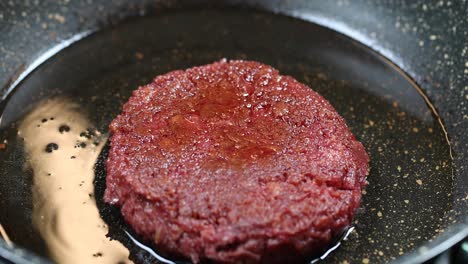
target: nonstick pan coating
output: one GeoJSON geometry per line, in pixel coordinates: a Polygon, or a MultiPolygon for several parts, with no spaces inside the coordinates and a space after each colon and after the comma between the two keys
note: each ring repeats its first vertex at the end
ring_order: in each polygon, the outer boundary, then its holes
{"type": "MultiPolygon", "coordinates": [[[[2,92],[8,98],[2,102],[1,140],[7,139],[6,151],[0,151],[0,169],[3,181],[0,185],[0,211],[0,221],[15,242],[39,255],[47,255],[46,245],[31,223],[32,205],[31,189],[33,184],[31,168],[24,166],[26,157],[16,132],[23,116],[42,99],[61,96],[78,101],[96,129],[105,133],[107,125],[134,88],[148,82],[152,76],[171,70],[211,62],[223,57],[254,59],[270,64],[306,83],[325,96],[345,118],[353,131],[363,142],[370,153],[372,170],[362,208],[357,217],[356,229],[345,243],[325,261],[334,262],[346,260],[352,263],[369,260],[378,262],[423,260],[462,238],[466,232],[466,183],[464,162],[466,158],[466,121],[462,123],[466,108],[463,103],[466,84],[463,61],[453,54],[463,51],[463,41],[435,27],[430,35],[425,35],[424,26],[412,34],[411,21],[416,25],[436,23],[428,16],[413,17],[401,9],[411,6],[386,6],[363,2],[318,4],[298,2],[256,3],[255,9],[215,7],[206,8],[206,3],[176,4],[171,0],[155,6],[142,2],[129,7],[122,3],[87,5],[82,3],[81,15],[68,15],[76,8],[71,4],[60,6],[51,3],[31,9],[19,6],[6,8],[18,12],[24,10],[38,14],[47,9],[44,30],[49,29],[49,34],[72,37],[74,33],[93,31],[98,28],[105,28],[58,53],[20,83],[13,77],[2,92]],[[418,86],[389,61],[357,42],[311,23],[260,10],[271,10],[320,23],[346,34],[382,53],[404,70],[419,84],[432,102],[428,104],[418,86]],[[100,7],[109,15],[98,20],[91,14],[100,7]],[[355,12],[367,3],[364,16],[356,17],[355,12]],[[452,160],[444,129],[448,132],[452,144],[452,160]],[[131,18],[119,23],[123,18],[146,14],[148,18],[131,18]],[[400,19],[393,24],[396,15],[392,12],[398,12],[400,19]],[[443,118],[444,127],[439,123],[438,114],[443,118]],[[441,45],[451,38],[450,46],[441,45]],[[16,88],[9,92],[12,83],[16,88]]],[[[130,245],[119,231],[121,222],[117,213],[100,202],[103,186],[102,166],[98,164],[95,185],[97,202],[102,216],[111,229],[111,236],[130,245]]],[[[25,44],[16,45],[17,58],[5,53],[5,63],[24,71],[28,62],[37,51],[26,45],[31,39],[21,33],[25,44]],[[25,67],[18,67],[18,61],[26,62],[25,67]]],[[[432,13],[433,7],[417,3],[410,7],[432,13]]],[[[52,36],[42,40],[40,35],[37,45],[51,46],[52,36]]],[[[14,75],[5,67],[1,76],[3,82],[14,75]]],[[[12,37],[4,40],[5,49],[13,49],[12,37]]],[[[442,11],[456,14],[456,7],[447,7],[442,11]]],[[[30,252],[19,256],[16,251],[16,258],[33,256],[30,252]]],[[[135,259],[142,253],[132,250],[135,259]]],[[[2,255],[11,250],[2,247],[2,255]]],[[[15,26],[4,30],[15,32],[15,26]]],[[[105,157],[104,150],[99,159],[105,157]]]]}

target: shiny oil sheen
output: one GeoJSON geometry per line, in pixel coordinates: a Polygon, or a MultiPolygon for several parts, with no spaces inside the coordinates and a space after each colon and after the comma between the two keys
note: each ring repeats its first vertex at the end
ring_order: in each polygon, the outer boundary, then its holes
{"type": "Polygon", "coordinates": [[[371,171],[362,204],[355,221],[355,230],[339,248],[323,261],[356,263],[372,257],[381,262],[386,262],[419,246],[443,231],[445,224],[444,215],[452,207],[452,166],[449,149],[443,129],[412,81],[389,62],[371,50],[333,31],[300,20],[247,10],[184,10],[151,17],[137,18],[98,32],[68,47],[44,63],[15,88],[1,105],[0,142],[6,142],[6,149],[0,151],[0,223],[13,242],[43,256],[62,262],[61,253],[84,264],[89,260],[101,263],[128,263],[127,251],[134,262],[151,263],[155,258],[134,244],[123,230],[129,230],[120,217],[118,211],[102,202],[105,176],[102,164],[106,151],[98,158],[103,142],[93,145],[93,140],[80,136],[87,128],[105,135],[110,122],[120,111],[121,106],[138,86],[149,83],[154,76],[172,70],[210,63],[221,58],[256,60],[270,65],[308,85],[325,97],[346,120],[351,130],[367,149],[371,159],[371,171]],[[72,128],[66,136],[58,130],[63,123],[72,128]],[[93,164],[98,162],[95,181],[92,174],[93,164]],[[41,221],[41,217],[66,220],[41,221]],[[65,195],[61,193],[64,186],[70,186],[65,195]],[[50,146],[51,152],[45,150],[51,142],[59,147],[50,146]],[[87,147],[73,148],[85,141],[87,147]],[[48,172],[56,180],[48,182],[48,172]],[[110,242],[108,237],[119,240],[110,242]]]}

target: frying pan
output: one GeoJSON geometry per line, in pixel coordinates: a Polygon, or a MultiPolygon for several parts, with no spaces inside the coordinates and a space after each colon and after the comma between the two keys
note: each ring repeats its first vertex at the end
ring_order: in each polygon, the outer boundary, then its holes
{"type": "MultiPolygon", "coordinates": [[[[48,218],[47,213],[37,215],[37,200],[48,202],[75,196],[73,192],[58,197],[57,190],[40,191],[38,180],[61,175],[54,170],[42,175],[45,164],[55,170],[58,163],[71,164],[62,144],[48,145],[60,141],[66,125],[71,133],[78,129],[76,145],[71,150],[92,156],[95,164],[90,182],[80,183],[90,187],[89,200],[105,224],[105,234],[128,249],[134,262],[155,263],[155,258],[135,244],[127,234],[134,235],[119,216],[118,210],[102,203],[105,173],[102,163],[106,156],[107,126],[134,89],[150,81],[153,76],[172,70],[213,62],[224,57],[257,60],[271,65],[307,84],[326,97],[346,120],[350,128],[367,149],[371,158],[370,183],[366,190],[351,233],[323,262],[378,263],[393,261],[399,263],[419,263],[430,259],[465,238],[468,233],[467,203],[468,187],[467,169],[468,139],[467,135],[468,43],[466,22],[468,3],[461,1],[283,1],[202,1],[91,1],[4,1],[0,2],[0,88],[1,101],[0,110],[0,220],[2,236],[8,240],[0,239],[0,257],[8,263],[47,263],[55,258],[48,235],[59,237],[68,230],[86,230],[85,224],[75,221],[61,223],[65,230],[54,230],[64,213],[57,208],[51,229],[42,229],[37,219],[48,218]],[[41,148],[42,159],[34,159],[35,147],[41,148]],[[54,128],[55,134],[45,133],[45,129],[54,128]],[[65,120],[63,116],[76,115],[80,116],[65,120]]],[[[100,262],[107,254],[90,247],[89,252],[100,262]]],[[[65,167],[65,173],[79,177],[80,166],[65,167]]],[[[66,248],[73,240],[59,242],[66,248]]]]}

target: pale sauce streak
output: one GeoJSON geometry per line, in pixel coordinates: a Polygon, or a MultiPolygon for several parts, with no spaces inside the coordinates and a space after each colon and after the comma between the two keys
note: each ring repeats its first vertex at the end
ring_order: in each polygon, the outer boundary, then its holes
{"type": "MultiPolygon", "coordinates": [[[[94,198],[94,165],[104,144],[93,145],[93,139],[80,137],[80,133],[92,126],[87,119],[79,105],[63,98],[57,98],[43,102],[33,109],[20,124],[18,135],[24,139],[25,150],[28,156],[28,166],[33,172],[33,222],[46,243],[52,259],[58,263],[132,263],[128,260],[129,252],[120,242],[107,238],[108,228],[100,217],[94,198]],[[48,143],[56,143],[59,148],[49,153],[45,150],[48,143]],[[61,133],[58,128],[62,125],[70,126],[70,131],[61,133]],[[86,142],[86,148],[76,147],[78,142],[86,142]],[[42,123],[44,118],[49,119],[42,123]]],[[[103,143],[106,137],[96,133],[103,143]]]]}

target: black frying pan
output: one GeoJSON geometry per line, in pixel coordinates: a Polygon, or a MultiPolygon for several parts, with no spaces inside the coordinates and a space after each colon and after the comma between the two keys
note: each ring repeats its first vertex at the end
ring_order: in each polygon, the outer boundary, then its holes
{"type": "MultiPolygon", "coordinates": [[[[135,88],[150,81],[153,76],[169,71],[212,62],[222,58],[253,59],[269,64],[307,84],[326,97],[345,118],[352,131],[365,145],[371,157],[371,172],[361,208],[349,237],[323,261],[333,263],[346,261],[350,263],[382,262],[417,263],[430,259],[467,236],[467,147],[466,94],[468,81],[466,16],[468,8],[466,3],[455,1],[447,3],[420,1],[385,2],[369,1],[206,1],[90,1],[57,3],[50,1],[34,3],[0,2],[0,80],[2,101],[0,107],[0,148],[0,220],[2,236],[9,235],[8,241],[0,240],[0,256],[7,261],[18,263],[45,262],[52,256],[50,237],[66,247],[74,242],[63,237],[66,230],[86,231],[85,221],[67,222],[66,229],[57,229],[65,211],[47,202],[79,196],[81,186],[91,186],[87,203],[96,204],[107,234],[129,249],[133,260],[148,263],[155,262],[156,258],[136,245],[128,235],[135,237],[119,216],[118,210],[102,203],[105,173],[102,163],[106,156],[105,134],[109,123],[135,88]],[[76,182],[75,189],[57,185],[57,190],[38,188],[37,179],[58,178],[81,174],[75,162],[83,162],[82,157],[95,157],[95,176],[76,182]],[[73,158],[65,149],[64,133],[77,133],[69,149],[83,155],[73,158]],[[64,172],[56,166],[62,161],[76,169],[64,172]],[[53,214],[36,214],[43,207],[55,209],[53,214]],[[49,229],[42,229],[39,219],[49,219],[49,229]],[[33,147],[42,149],[41,159],[35,159],[33,147]],[[67,191],[64,196],[55,196],[59,189],[67,191]]],[[[108,257],[107,252],[90,246],[88,254],[100,261],[108,257]]]]}

